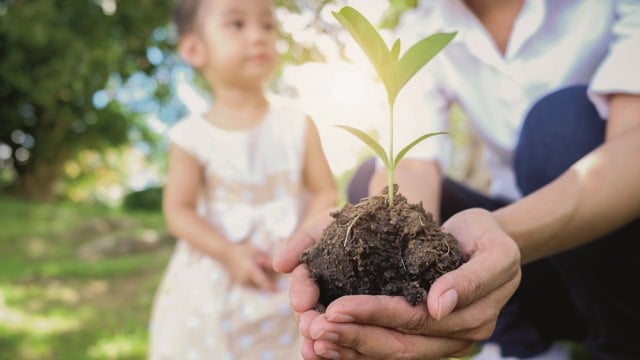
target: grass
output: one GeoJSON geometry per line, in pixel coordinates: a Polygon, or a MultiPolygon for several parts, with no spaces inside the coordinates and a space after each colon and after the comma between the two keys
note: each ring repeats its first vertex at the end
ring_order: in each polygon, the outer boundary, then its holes
{"type": "Polygon", "coordinates": [[[147,324],[153,295],[174,244],[164,236],[164,222],[160,213],[126,213],[102,208],[63,203],[32,203],[4,197],[0,202],[0,318],[0,359],[142,359],[146,358],[147,324]],[[110,239],[110,244],[133,244],[128,251],[107,251],[98,245],[110,239]],[[146,234],[151,243],[140,243],[141,234],[146,234]]]}

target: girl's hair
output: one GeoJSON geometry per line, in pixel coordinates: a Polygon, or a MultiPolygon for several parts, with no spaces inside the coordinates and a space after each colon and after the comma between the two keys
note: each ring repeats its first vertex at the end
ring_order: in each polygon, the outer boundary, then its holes
{"type": "Polygon", "coordinates": [[[172,17],[172,22],[176,25],[178,36],[180,37],[194,30],[198,22],[198,14],[202,3],[207,0],[178,0],[173,10],[172,17]]]}

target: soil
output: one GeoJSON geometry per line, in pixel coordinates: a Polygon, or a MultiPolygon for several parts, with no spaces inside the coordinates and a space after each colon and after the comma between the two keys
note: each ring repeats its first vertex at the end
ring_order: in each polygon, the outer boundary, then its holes
{"type": "Polygon", "coordinates": [[[443,232],[435,222],[432,215],[424,210],[421,204],[410,204],[398,191],[398,186],[394,185],[395,198],[393,206],[388,205],[386,187],[380,195],[365,198],[356,204],[348,204],[330,215],[335,219],[324,231],[321,239],[314,246],[303,253],[301,260],[306,263],[320,290],[320,298],[316,309],[322,311],[334,300],[341,296],[358,294],[377,295],[404,296],[409,303],[415,305],[424,299],[432,284],[438,277],[460,266],[464,260],[457,241],[452,235],[443,232]]]}

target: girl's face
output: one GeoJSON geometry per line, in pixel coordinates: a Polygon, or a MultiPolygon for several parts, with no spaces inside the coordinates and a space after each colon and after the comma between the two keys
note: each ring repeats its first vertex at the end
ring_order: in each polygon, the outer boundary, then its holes
{"type": "Polygon", "coordinates": [[[267,79],[274,70],[277,60],[276,41],[277,37],[275,20],[273,12],[272,0],[210,0],[203,4],[200,31],[206,54],[204,63],[201,69],[216,81],[237,83],[252,82],[261,82],[267,79]]]}

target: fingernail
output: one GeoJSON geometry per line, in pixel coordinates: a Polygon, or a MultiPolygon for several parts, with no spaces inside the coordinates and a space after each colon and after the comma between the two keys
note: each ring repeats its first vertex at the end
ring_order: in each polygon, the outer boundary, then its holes
{"type": "Polygon", "coordinates": [[[446,292],[439,298],[438,305],[436,320],[440,320],[442,319],[451,313],[457,304],[458,299],[458,295],[455,289],[451,289],[446,292]]]}
{"type": "Polygon", "coordinates": [[[318,333],[317,331],[310,331],[310,335],[312,339],[317,340],[325,340],[329,341],[334,342],[338,340],[338,335],[335,333],[329,331],[323,330],[318,333]]]}
{"type": "Polygon", "coordinates": [[[332,332],[323,332],[318,336],[318,340],[324,340],[332,342],[334,342],[338,341],[338,337],[339,338],[337,334],[332,332]]]}
{"type": "Polygon", "coordinates": [[[353,322],[355,319],[351,316],[346,314],[340,313],[331,313],[327,315],[327,320],[334,322],[347,323],[353,322]]]}
{"type": "Polygon", "coordinates": [[[329,359],[340,359],[340,354],[337,352],[333,350],[325,350],[320,353],[316,354],[324,358],[329,359]]]}

